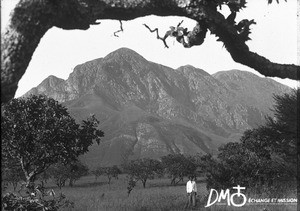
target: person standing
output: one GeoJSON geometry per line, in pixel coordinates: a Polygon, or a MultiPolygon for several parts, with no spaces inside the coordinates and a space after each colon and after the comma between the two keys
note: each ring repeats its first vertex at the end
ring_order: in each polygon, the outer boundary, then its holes
{"type": "Polygon", "coordinates": [[[189,176],[189,180],[186,185],[186,189],[188,198],[188,200],[186,204],[185,208],[190,207],[192,205],[194,208],[196,205],[196,200],[197,190],[197,186],[195,181],[195,177],[191,176],[189,176]]]}

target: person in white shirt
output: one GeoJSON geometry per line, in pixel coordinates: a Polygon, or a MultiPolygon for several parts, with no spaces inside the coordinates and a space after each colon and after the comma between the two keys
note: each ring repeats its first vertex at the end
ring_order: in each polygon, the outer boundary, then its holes
{"type": "Polygon", "coordinates": [[[197,190],[197,186],[195,181],[195,177],[191,176],[189,176],[189,180],[186,185],[186,189],[188,198],[188,201],[185,207],[186,208],[192,205],[194,208],[196,205],[196,200],[197,190]]]}

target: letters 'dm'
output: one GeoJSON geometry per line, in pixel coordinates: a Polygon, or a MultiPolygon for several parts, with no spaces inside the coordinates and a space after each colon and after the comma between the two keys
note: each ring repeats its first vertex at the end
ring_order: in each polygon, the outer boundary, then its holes
{"type": "Polygon", "coordinates": [[[218,190],[212,189],[210,190],[210,194],[209,195],[207,205],[204,207],[208,207],[216,203],[217,202],[221,202],[222,198],[223,200],[227,199],[227,205],[230,206],[232,205],[236,207],[241,207],[245,204],[247,200],[245,195],[239,191],[242,189],[245,189],[245,187],[241,187],[238,185],[237,187],[233,187],[233,189],[237,189],[237,193],[235,193],[230,196],[230,192],[227,188],[225,192],[223,189],[222,189],[219,195],[217,191],[218,190]],[[243,199],[242,203],[235,203],[233,199],[235,196],[239,197],[243,197],[243,199]],[[212,197],[214,192],[216,193],[216,197],[212,203],[211,201],[212,197]]]}

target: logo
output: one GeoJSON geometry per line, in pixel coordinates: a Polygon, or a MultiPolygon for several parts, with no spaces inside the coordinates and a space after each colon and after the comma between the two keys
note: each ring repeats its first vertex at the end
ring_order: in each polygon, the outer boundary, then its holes
{"type": "Polygon", "coordinates": [[[222,198],[223,200],[227,200],[227,204],[228,206],[241,207],[245,205],[247,201],[245,194],[241,193],[242,192],[240,191],[245,189],[245,187],[240,187],[238,184],[237,187],[232,187],[238,191],[236,193],[230,194],[230,190],[228,189],[225,190],[225,192],[222,188],[219,194],[218,191],[214,189],[211,189],[210,192],[207,203],[208,204],[204,207],[208,207],[216,203],[217,202],[221,202],[222,198]],[[242,198],[242,201],[239,201],[239,203],[233,199],[237,199],[238,198],[242,198]],[[212,202],[212,198],[214,194],[215,199],[212,202]]]}

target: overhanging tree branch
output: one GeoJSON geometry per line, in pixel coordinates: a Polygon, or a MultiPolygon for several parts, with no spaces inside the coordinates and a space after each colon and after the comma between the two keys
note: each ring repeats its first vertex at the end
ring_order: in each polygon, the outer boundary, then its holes
{"type": "Polygon", "coordinates": [[[218,37],[224,44],[234,61],[248,66],[267,76],[299,80],[299,66],[286,64],[278,64],[270,61],[262,56],[250,51],[246,43],[248,36],[243,36],[234,23],[234,13],[237,12],[246,5],[246,1],[242,0],[235,2],[236,1],[220,0],[216,1],[198,0],[130,0],[116,1],[118,0],[42,0],[38,1],[24,0],[20,0],[13,12],[8,26],[2,35],[1,44],[1,98],[2,102],[6,102],[13,98],[17,89],[17,85],[22,76],[25,72],[33,54],[41,39],[48,30],[54,26],[67,30],[74,29],[79,29],[86,30],[92,25],[97,25],[99,19],[130,20],[148,15],[169,16],[181,16],[193,19],[198,23],[192,31],[188,32],[183,28],[177,31],[184,33],[176,37],[177,41],[183,44],[184,47],[191,47],[195,45],[200,45],[203,43],[207,30],[218,37]],[[230,8],[233,15],[226,20],[222,14],[217,11],[217,7],[221,7],[222,5],[230,8]]]}
{"type": "MultiPolygon", "coordinates": [[[[248,40],[244,33],[240,33],[236,26],[232,24],[229,24],[222,14],[207,7],[200,7],[195,11],[190,12],[193,19],[197,19],[203,21],[207,24],[208,28],[212,34],[214,34],[218,37],[218,41],[222,41],[230,54],[234,61],[245,65],[250,67],[254,69],[263,75],[272,77],[287,78],[295,80],[299,80],[300,72],[300,67],[296,65],[290,64],[280,64],[272,62],[264,57],[257,54],[249,50],[249,47],[244,43],[248,40]],[[193,13],[197,11],[199,13],[193,13]]],[[[246,24],[250,24],[255,22],[253,20],[249,21],[241,20],[246,24]]]]}
{"type": "Polygon", "coordinates": [[[169,35],[167,31],[164,37],[160,37],[158,30],[158,28],[156,28],[152,30],[148,25],[144,24],[143,24],[151,33],[156,32],[157,38],[158,39],[163,41],[165,47],[168,48],[169,48],[169,47],[166,42],[166,39],[169,35]]]}
{"type": "Polygon", "coordinates": [[[167,37],[173,37],[186,48],[189,48],[195,45],[201,45],[204,41],[207,31],[207,27],[203,21],[202,22],[201,27],[199,23],[198,22],[191,32],[187,30],[189,29],[179,26],[183,23],[183,19],[176,27],[172,26],[170,28],[165,34],[164,37],[160,37],[158,32],[158,28],[151,30],[149,26],[145,24],[142,24],[147,28],[148,28],[150,32],[156,32],[157,36],[157,40],[158,39],[162,40],[166,48],[169,48],[166,42],[167,37]]]}
{"type": "Polygon", "coordinates": [[[121,20],[119,20],[120,25],[120,29],[114,32],[114,36],[119,37],[117,34],[117,33],[125,31],[123,29],[123,25],[121,20]]]}

